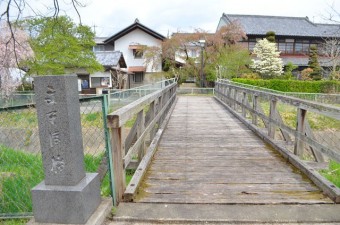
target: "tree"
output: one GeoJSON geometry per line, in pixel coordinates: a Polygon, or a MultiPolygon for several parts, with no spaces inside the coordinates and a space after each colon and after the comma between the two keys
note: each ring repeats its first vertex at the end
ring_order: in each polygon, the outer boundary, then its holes
{"type": "Polygon", "coordinates": [[[227,46],[221,49],[216,57],[214,62],[213,62],[208,65],[206,70],[208,75],[209,80],[216,79],[215,75],[217,69],[218,77],[221,78],[225,78],[229,79],[231,78],[238,77],[243,74],[251,72],[247,65],[251,64],[251,59],[248,50],[240,45],[234,44],[236,45],[227,46]]]}
{"type": "Polygon", "coordinates": [[[266,38],[269,42],[274,43],[275,43],[275,32],[273,31],[268,31],[266,34],[266,38]]]}
{"type": "Polygon", "coordinates": [[[254,71],[260,74],[263,79],[267,79],[272,78],[279,76],[281,76],[283,72],[283,65],[282,60],[279,56],[281,52],[277,51],[276,44],[270,42],[266,39],[262,39],[264,40],[259,40],[256,44],[253,51],[257,58],[252,60],[253,62],[250,66],[254,71]]]}
{"type": "MultiPolygon", "coordinates": [[[[232,23],[223,27],[215,33],[209,33],[198,28],[194,33],[174,33],[171,38],[163,42],[162,49],[162,55],[165,67],[165,69],[172,73],[181,74],[181,76],[195,76],[199,80],[201,79],[200,75],[201,65],[201,53],[203,49],[203,64],[204,76],[206,76],[207,81],[215,81],[216,77],[216,67],[221,66],[229,67],[233,74],[233,75],[240,72],[236,72],[237,68],[241,70],[245,68],[244,64],[249,58],[248,52],[244,51],[240,54],[236,51],[242,49],[237,43],[241,40],[247,38],[241,27],[238,23],[232,23]],[[200,40],[205,40],[205,44],[203,47],[199,41],[200,40]],[[246,60],[241,60],[239,59],[246,56],[246,60]],[[235,56],[235,60],[231,59],[235,56]]],[[[153,56],[160,53],[157,51],[152,51],[156,53],[150,55],[153,56]]]]}
{"type": "Polygon", "coordinates": [[[61,1],[59,0],[41,1],[41,2],[34,0],[0,0],[0,22],[4,22],[8,25],[10,35],[9,36],[15,43],[16,39],[15,24],[22,20],[26,17],[35,18],[57,18],[59,15],[61,10],[65,10],[70,6],[77,14],[81,25],[81,18],[79,13],[78,8],[86,6],[80,0],[65,0],[61,1]],[[43,11],[44,6],[46,9],[46,11],[43,11]]]}
{"type": "Polygon", "coordinates": [[[308,67],[312,69],[313,71],[310,75],[313,80],[320,80],[321,78],[321,73],[322,69],[318,61],[318,50],[316,45],[311,45],[310,48],[309,59],[308,63],[308,67]]]}
{"type": "Polygon", "coordinates": [[[331,65],[330,68],[330,79],[339,79],[339,75],[340,57],[340,39],[335,37],[329,37],[331,38],[326,38],[325,37],[324,42],[322,45],[322,54],[328,58],[331,65]]]}
{"type": "Polygon", "coordinates": [[[27,20],[23,24],[31,37],[30,42],[33,50],[35,54],[35,58],[27,61],[27,65],[29,68],[29,74],[42,75],[51,74],[55,75],[69,73],[79,71],[79,69],[84,69],[88,72],[90,72],[102,70],[102,66],[97,61],[92,49],[95,44],[94,39],[94,34],[88,26],[76,25],[69,17],[63,16],[56,18],[43,18],[27,20]]]}
{"type": "Polygon", "coordinates": [[[25,32],[17,27],[10,28],[7,23],[0,23],[0,82],[0,86],[1,92],[3,96],[7,97],[20,85],[21,81],[20,77],[15,77],[11,76],[15,73],[18,75],[20,72],[20,66],[23,61],[33,57],[33,52],[28,42],[28,37],[25,32]],[[15,40],[11,38],[13,33],[16,37],[15,40]]]}
{"type": "Polygon", "coordinates": [[[285,79],[289,79],[288,80],[293,78],[293,73],[291,72],[299,67],[291,62],[288,62],[285,67],[284,76],[285,79]]]}

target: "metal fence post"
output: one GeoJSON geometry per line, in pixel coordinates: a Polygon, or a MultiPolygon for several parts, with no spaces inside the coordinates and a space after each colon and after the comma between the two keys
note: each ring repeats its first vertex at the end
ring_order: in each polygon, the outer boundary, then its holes
{"type": "Polygon", "coordinates": [[[101,102],[102,102],[102,107],[103,119],[105,136],[105,140],[106,154],[108,162],[108,170],[110,182],[110,186],[111,194],[114,206],[118,205],[117,204],[116,196],[115,185],[114,172],[112,162],[112,154],[110,142],[109,130],[107,126],[108,105],[108,96],[104,94],[101,102]]]}

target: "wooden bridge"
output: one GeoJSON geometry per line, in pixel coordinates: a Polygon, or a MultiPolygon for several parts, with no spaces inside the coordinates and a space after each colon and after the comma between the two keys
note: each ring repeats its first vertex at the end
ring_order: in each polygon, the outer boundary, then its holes
{"type": "MultiPolygon", "coordinates": [[[[333,206],[337,208],[327,208],[328,212],[339,211],[339,206],[333,204],[340,202],[340,190],[317,172],[316,166],[324,165],[325,158],[339,160],[339,151],[330,144],[320,142],[312,132],[306,115],[307,111],[331,117],[337,122],[340,120],[340,108],[333,107],[284,96],[244,88],[227,83],[220,82],[215,86],[216,97],[176,96],[176,84],[169,85],[167,88],[145,97],[130,105],[116,111],[108,116],[111,135],[112,163],[111,171],[114,175],[115,197],[117,205],[121,201],[140,203],[187,204],[252,205],[280,205],[333,206]],[[296,128],[285,123],[280,114],[280,104],[285,104],[285,107],[293,107],[297,116],[296,128]],[[125,182],[125,169],[136,167],[136,171],[127,188],[125,182]],[[133,128],[127,129],[123,127],[131,118],[135,118],[133,128]],[[306,155],[312,156],[315,162],[305,162],[306,155]]],[[[323,222],[340,222],[340,217],[323,220],[323,222]]]]}

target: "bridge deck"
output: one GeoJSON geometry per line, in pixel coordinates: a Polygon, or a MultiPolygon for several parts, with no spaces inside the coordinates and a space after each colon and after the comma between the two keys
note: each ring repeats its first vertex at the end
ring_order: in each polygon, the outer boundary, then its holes
{"type": "Polygon", "coordinates": [[[218,203],[233,204],[242,203],[265,204],[295,203],[299,204],[332,203],[329,199],[324,197],[318,188],[268,146],[212,98],[208,97],[194,97],[180,96],[161,141],[159,147],[136,200],[138,202],[181,203],[218,203]]]}

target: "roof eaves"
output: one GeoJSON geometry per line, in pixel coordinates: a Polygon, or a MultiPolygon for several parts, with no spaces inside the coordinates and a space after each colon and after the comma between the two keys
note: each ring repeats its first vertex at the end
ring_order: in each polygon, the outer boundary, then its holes
{"type": "Polygon", "coordinates": [[[152,36],[158,39],[162,40],[166,39],[164,36],[156,32],[142,24],[137,21],[136,22],[129,26],[117,33],[105,40],[104,39],[104,43],[108,43],[112,41],[114,41],[118,39],[128,33],[138,28],[142,30],[152,36]]]}

